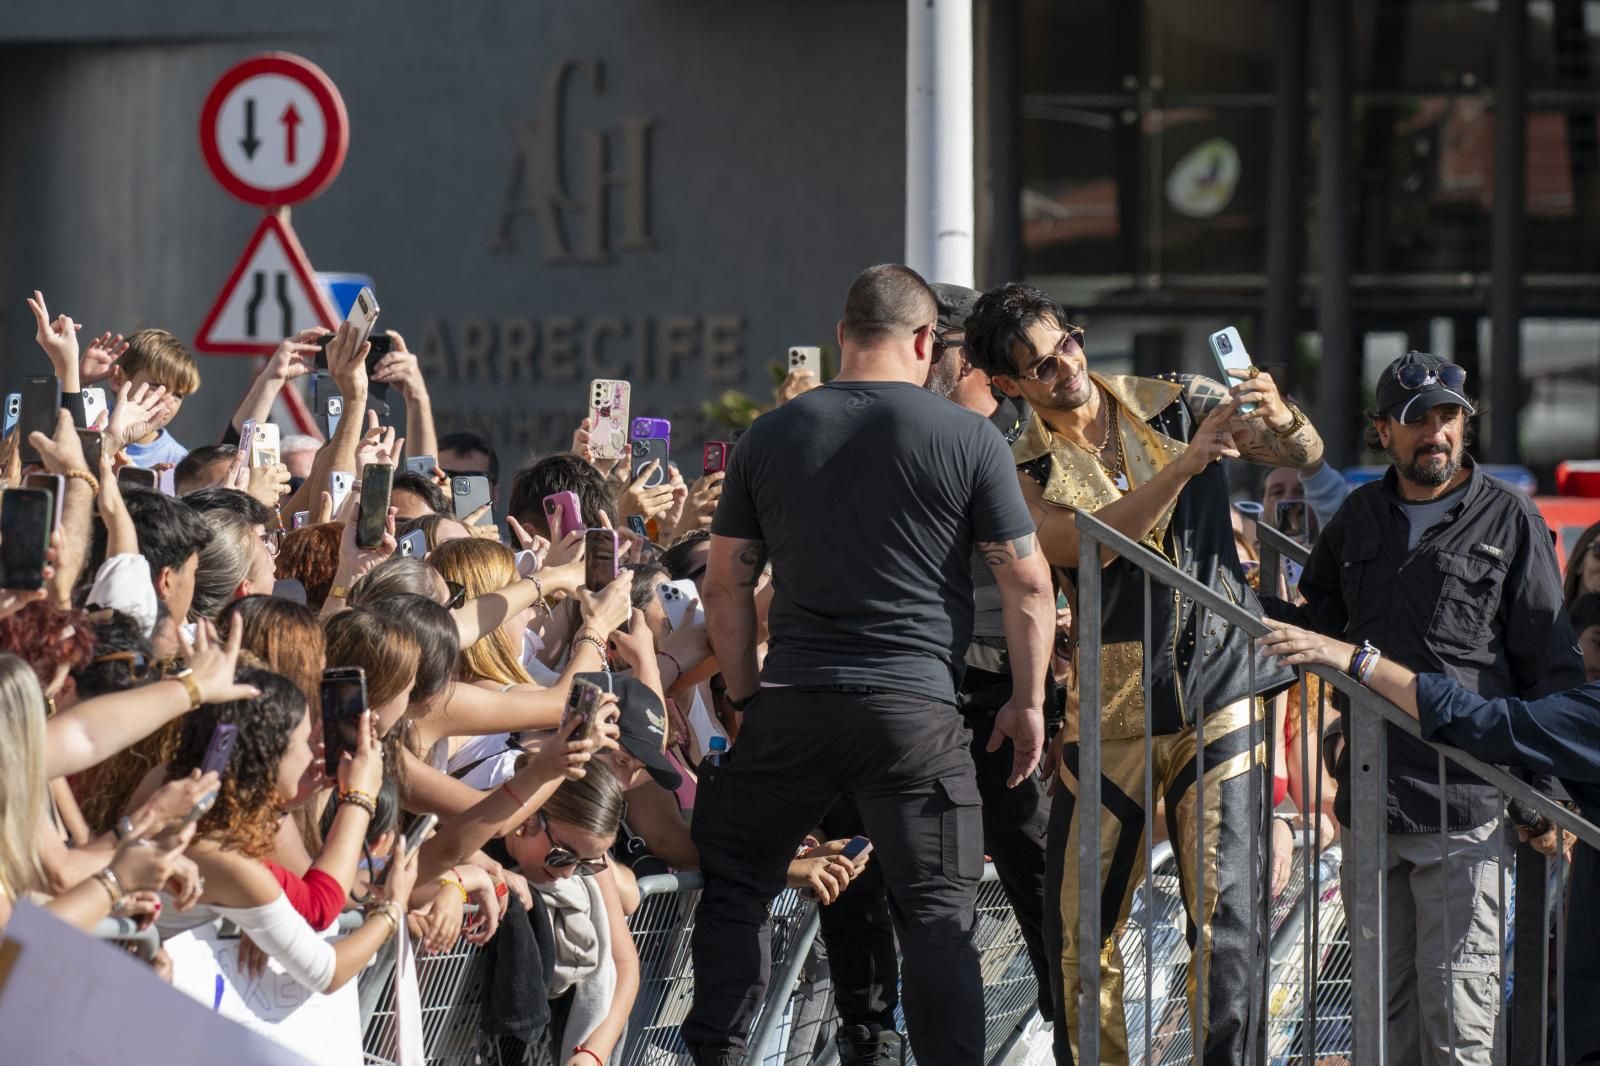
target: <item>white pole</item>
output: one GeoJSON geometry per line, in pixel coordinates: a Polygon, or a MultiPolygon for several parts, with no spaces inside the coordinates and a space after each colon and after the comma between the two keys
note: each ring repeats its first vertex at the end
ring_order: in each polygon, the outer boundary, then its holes
{"type": "Polygon", "coordinates": [[[906,263],[929,280],[973,287],[975,278],[974,248],[973,65],[971,0],[907,0],[906,263]]]}

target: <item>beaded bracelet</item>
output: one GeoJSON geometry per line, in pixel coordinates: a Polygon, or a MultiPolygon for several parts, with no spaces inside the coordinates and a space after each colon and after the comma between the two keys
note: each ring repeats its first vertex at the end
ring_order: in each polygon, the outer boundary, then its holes
{"type": "Polygon", "coordinates": [[[574,646],[586,643],[591,644],[595,649],[603,664],[608,666],[609,661],[605,642],[589,630],[583,630],[574,639],[574,646]]]}
{"type": "Polygon", "coordinates": [[[445,876],[438,879],[439,885],[447,885],[455,888],[461,895],[462,903],[467,904],[470,900],[469,895],[463,884],[459,879],[454,877],[445,876]]]}
{"type": "Polygon", "coordinates": [[[351,804],[363,809],[372,817],[376,817],[376,799],[368,793],[358,790],[348,790],[339,794],[339,803],[344,804],[351,804]]]}

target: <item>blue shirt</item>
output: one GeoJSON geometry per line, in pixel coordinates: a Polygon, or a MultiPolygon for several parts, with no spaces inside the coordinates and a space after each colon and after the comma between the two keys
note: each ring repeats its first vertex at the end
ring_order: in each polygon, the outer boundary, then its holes
{"type": "Polygon", "coordinates": [[[134,466],[149,469],[163,463],[177,464],[187,456],[189,450],[182,445],[163,427],[154,441],[148,444],[131,443],[126,446],[125,451],[134,466]]]}

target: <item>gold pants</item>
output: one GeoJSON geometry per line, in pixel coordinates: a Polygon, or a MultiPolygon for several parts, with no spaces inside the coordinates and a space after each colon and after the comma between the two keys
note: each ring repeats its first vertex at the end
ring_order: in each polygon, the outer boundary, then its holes
{"type": "MultiPolygon", "coordinates": [[[[1251,745],[1250,701],[1240,701],[1205,718],[1204,810],[1198,809],[1195,729],[1150,739],[1153,798],[1165,802],[1168,834],[1176,856],[1183,898],[1190,922],[1191,961],[1187,991],[1192,1019],[1198,995],[1196,957],[1205,959],[1206,992],[1202,1012],[1206,1062],[1242,1062],[1259,984],[1258,959],[1250,921],[1261,883],[1265,841],[1258,841],[1257,870],[1251,870],[1250,821],[1264,819],[1265,735],[1258,712],[1255,743],[1251,745]],[[1203,892],[1195,885],[1197,820],[1202,828],[1203,892]]],[[[1145,875],[1144,821],[1145,770],[1144,738],[1102,739],[1102,808],[1100,824],[1101,910],[1100,1063],[1128,1063],[1128,1042],[1123,1005],[1124,965],[1118,944],[1136,890],[1145,875]]],[[[1078,841],[1078,745],[1067,744],[1059,776],[1068,793],[1057,796],[1051,816],[1052,880],[1059,886],[1061,993],[1057,1003],[1057,1063],[1077,1062],[1079,1019],[1078,841]]]]}

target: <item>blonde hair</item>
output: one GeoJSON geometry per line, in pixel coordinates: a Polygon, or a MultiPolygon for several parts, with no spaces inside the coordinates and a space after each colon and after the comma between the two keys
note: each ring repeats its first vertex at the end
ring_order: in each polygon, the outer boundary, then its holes
{"type": "Polygon", "coordinates": [[[35,843],[45,807],[47,781],[45,775],[45,699],[33,669],[22,659],[9,653],[0,653],[0,718],[7,741],[0,745],[0,894],[11,900],[44,883],[43,870],[35,843]]]}
{"type": "Polygon", "coordinates": [[[193,394],[200,388],[201,380],[197,365],[193,357],[179,339],[168,331],[160,329],[143,329],[128,337],[128,349],[119,359],[117,364],[129,380],[142,372],[156,385],[164,385],[172,392],[185,396],[193,394]]]}
{"type": "MultiPolygon", "coordinates": [[[[465,588],[469,599],[500,591],[518,578],[515,557],[511,550],[495,541],[479,538],[468,538],[444,542],[431,552],[427,560],[446,580],[456,582],[465,588]]],[[[484,679],[500,684],[531,684],[533,680],[521,663],[521,648],[513,648],[510,638],[498,627],[461,651],[459,673],[463,679],[484,679]]]]}
{"type": "Polygon", "coordinates": [[[255,559],[257,535],[249,520],[231,511],[214,510],[202,513],[200,517],[211,530],[214,535],[200,551],[194,582],[194,589],[190,614],[192,619],[205,618],[215,620],[220,612],[233,600],[235,591],[250,575],[255,559]]]}

